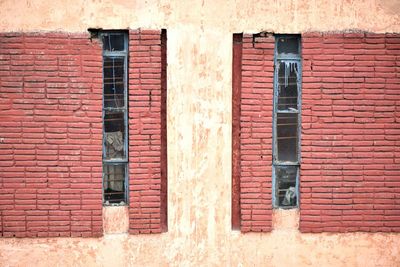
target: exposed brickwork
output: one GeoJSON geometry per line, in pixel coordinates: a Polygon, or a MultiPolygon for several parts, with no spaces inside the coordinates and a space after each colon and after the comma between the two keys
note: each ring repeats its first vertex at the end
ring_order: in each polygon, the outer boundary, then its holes
{"type": "Polygon", "coordinates": [[[162,83],[162,77],[166,80],[166,75],[162,73],[162,62],[166,63],[162,56],[167,54],[162,53],[162,44],[161,31],[141,30],[130,31],[129,92],[129,151],[130,185],[130,233],[158,233],[166,230],[166,205],[161,204],[166,195],[166,183],[162,183],[162,179],[166,179],[166,166],[162,165],[166,158],[164,145],[166,140],[162,143],[162,136],[167,128],[161,123],[165,118],[165,99],[166,95],[161,92],[166,89],[166,83],[162,83]]]}
{"type": "MultiPolygon", "coordinates": [[[[301,216],[300,227],[302,232],[389,231],[396,232],[400,230],[400,159],[400,92],[400,34],[390,34],[342,33],[338,34],[307,33],[302,36],[303,49],[302,130],[301,201],[301,216]]],[[[233,151],[240,154],[240,191],[241,231],[268,231],[271,227],[271,173],[273,69],[273,37],[263,37],[259,35],[245,35],[243,41],[241,101],[240,106],[240,149],[233,151]]]]}
{"type": "Polygon", "coordinates": [[[102,64],[101,47],[97,41],[90,41],[87,34],[72,34],[56,33],[36,34],[2,33],[0,37],[0,136],[1,140],[0,148],[0,236],[13,237],[98,236],[102,235],[102,205],[101,201],[102,171],[102,118],[102,64]]]}
{"type": "Polygon", "coordinates": [[[303,74],[302,103],[302,143],[300,229],[304,232],[323,232],[369,231],[400,232],[400,34],[373,34],[355,33],[333,34],[307,33],[302,36],[303,74]]]}
{"type": "Polygon", "coordinates": [[[241,97],[240,108],[240,191],[241,227],[241,232],[257,231],[271,231],[272,225],[272,141],[273,86],[274,37],[267,35],[254,36],[252,35],[244,35],[243,39],[241,97]]]}
{"type": "MultiPolygon", "coordinates": [[[[0,138],[5,138],[0,145],[0,235],[21,237],[74,236],[100,236],[102,232],[102,191],[101,187],[102,171],[102,48],[98,40],[89,41],[89,34],[65,34],[61,33],[25,34],[4,33],[0,35],[0,138]]],[[[161,49],[161,31],[130,31],[129,105],[130,141],[130,233],[145,233],[166,231],[166,191],[166,101],[166,32],[164,32],[163,49],[161,49]]]]}

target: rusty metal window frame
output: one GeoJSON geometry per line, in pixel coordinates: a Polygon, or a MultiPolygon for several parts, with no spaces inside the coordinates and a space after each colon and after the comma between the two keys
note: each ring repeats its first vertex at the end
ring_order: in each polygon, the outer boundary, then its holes
{"type": "MultiPolygon", "coordinates": [[[[103,104],[102,109],[103,131],[103,141],[102,145],[103,157],[103,177],[102,181],[103,201],[103,205],[110,206],[127,205],[129,200],[128,191],[129,193],[128,172],[128,161],[129,157],[128,152],[128,137],[129,139],[128,130],[129,127],[128,122],[128,53],[129,55],[128,47],[128,31],[113,31],[101,31],[99,35],[103,45],[103,50],[102,54],[103,58],[103,104]],[[106,107],[105,87],[106,83],[105,65],[106,59],[113,59],[113,65],[114,63],[114,59],[118,59],[123,62],[123,100],[124,106],[120,107],[116,104],[117,107],[106,107]],[[107,112],[111,115],[114,111],[114,114],[121,113],[123,114],[124,127],[123,136],[124,134],[123,147],[124,154],[122,157],[106,158],[106,144],[105,119],[107,112]],[[123,185],[121,190],[117,190],[121,193],[107,192],[111,179],[107,178],[111,166],[115,171],[117,166],[123,166],[124,172],[122,180],[116,179],[117,181],[123,181],[123,185]],[[123,36],[123,49],[118,49],[118,51],[111,49],[111,44],[110,39],[111,36],[118,37],[123,36]],[[122,197],[117,199],[111,199],[112,194],[118,195],[122,195],[122,197]],[[104,43],[105,37],[108,37],[109,45],[104,43]],[[109,49],[106,49],[107,45],[109,49]]],[[[114,71],[114,65],[113,67],[113,73],[114,71]]],[[[117,102],[116,97],[115,100],[117,102]]]]}
{"type": "MultiPolygon", "coordinates": [[[[301,108],[301,75],[302,71],[301,60],[301,39],[300,35],[275,35],[274,69],[274,79],[273,124],[273,157],[272,180],[273,193],[272,198],[274,208],[281,208],[285,209],[296,208],[299,206],[299,201],[300,197],[299,190],[299,180],[300,158],[301,108]],[[278,136],[277,129],[278,127],[277,122],[278,114],[297,114],[296,154],[297,160],[289,161],[283,161],[279,159],[278,152],[278,136]],[[296,70],[297,84],[297,109],[291,108],[287,110],[278,110],[279,92],[281,83],[279,81],[279,69],[281,63],[285,64],[285,69],[289,64],[290,68],[293,64],[296,70]],[[295,193],[296,200],[294,204],[285,205],[281,204],[279,197],[279,185],[278,168],[282,170],[292,168],[296,168],[295,187],[295,191],[288,192],[290,188],[286,190],[285,196],[286,195],[295,193]],[[284,42],[289,39],[297,41],[297,53],[279,53],[280,46],[285,45],[284,42]]],[[[285,79],[289,79],[286,76],[285,79]]]]}

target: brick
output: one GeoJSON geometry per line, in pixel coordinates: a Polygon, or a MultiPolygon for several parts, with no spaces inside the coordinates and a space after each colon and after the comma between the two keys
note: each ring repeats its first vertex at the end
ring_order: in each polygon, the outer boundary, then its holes
{"type": "Polygon", "coordinates": [[[139,30],[130,32],[130,40],[140,40],[139,43],[130,42],[130,57],[131,65],[129,79],[130,88],[134,88],[128,99],[131,111],[129,115],[130,133],[130,160],[131,173],[136,173],[130,176],[130,187],[136,194],[130,194],[130,233],[134,234],[145,233],[158,233],[166,230],[166,195],[165,188],[166,177],[160,173],[161,169],[166,167],[166,162],[165,145],[162,139],[164,134],[162,128],[166,118],[165,113],[161,112],[165,107],[166,85],[162,68],[166,66],[166,52],[165,41],[160,31],[149,31],[139,30]],[[162,222],[158,220],[152,222],[153,218],[162,218],[162,222]],[[140,127],[131,127],[139,123],[140,127]],[[150,106],[153,113],[149,114],[150,106]],[[137,194],[142,196],[136,199],[137,194]],[[150,145],[150,142],[158,145],[150,145]],[[151,179],[156,177],[159,179],[151,179]]]}
{"type": "MultiPolygon", "coordinates": [[[[81,88],[92,88],[93,80],[92,75],[81,73],[80,58],[83,58],[84,65],[101,74],[102,70],[101,64],[102,58],[100,45],[91,43],[87,38],[87,34],[41,33],[25,33],[9,38],[11,41],[22,45],[13,47],[18,51],[6,57],[12,70],[5,75],[1,75],[0,82],[4,87],[15,88],[23,91],[23,96],[17,97],[15,91],[1,95],[13,104],[8,111],[14,122],[2,122],[2,127],[7,127],[8,140],[12,146],[7,154],[15,161],[5,174],[14,180],[4,184],[5,190],[13,188],[11,200],[13,205],[9,207],[7,203],[0,203],[0,209],[5,209],[0,215],[0,219],[6,224],[18,217],[26,227],[17,227],[9,228],[7,236],[27,237],[54,236],[71,236],[79,233],[70,228],[71,222],[69,215],[70,211],[63,212],[58,205],[61,201],[73,201],[65,204],[75,204],[74,199],[80,199],[84,191],[75,193],[72,199],[64,200],[68,193],[59,191],[59,188],[69,188],[70,178],[82,172],[81,166],[87,166],[85,161],[72,161],[71,154],[66,154],[64,149],[71,149],[81,155],[81,146],[65,148],[59,150],[59,146],[66,145],[70,137],[66,133],[72,128],[71,134],[84,134],[75,129],[97,129],[101,134],[102,122],[80,123],[81,118],[77,117],[71,112],[65,112],[76,110],[75,104],[81,105],[82,100],[92,98],[93,93],[89,91],[81,91],[78,95],[66,95],[72,83],[80,83],[81,88]],[[62,212],[64,223],[68,227],[62,228],[54,228],[48,234],[49,213],[62,212]],[[80,49],[73,49],[74,56],[66,56],[70,51],[70,39],[80,49]],[[70,73],[80,76],[75,78],[61,77],[70,73]],[[18,214],[12,215],[6,209],[13,209],[18,214]],[[44,94],[47,86],[47,99],[44,94]],[[86,53],[90,50],[90,56],[86,53]]],[[[89,189],[96,187],[101,191],[101,183],[91,184],[91,177],[95,175],[101,177],[101,169],[94,171],[89,168],[85,170],[93,173],[89,176],[80,176],[81,182],[89,189]]],[[[100,90],[98,99],[84,104],[88,110],[95,110],[102,106],[100,90]]],[[[97,236],[101,227],[96,229],[89,229],[88,236],[97,236]]],[[[91,211],[101,213],[101,206],[93,206],[91,211]]],[[[8,53],[5,47],[1,45],[0,54],[8,53]]],[[[0,165],[7,163],[8,157],[2,157],[0,165]]],[[[92,150],[101,151],[101,144],[92,150]]],[[[71,210],[80,210],[80,206],[74,206],[71,210]]],[[[100,193],[97,201],[101,201],[100,193]]]]}
{"type": "MultiPolygon", "coordinates": [[[[324,34],[323,42],[315,37],[303,35],[303,43],[312,43],[312,46],[303,46],[303,53],[307,54],[309,50],[323,48],[328,44],[340,42],[343,36],[343,51],[339,51],[331,57],[327,55],[308,57],[304,64],[318,66],[314,71],[318,70],[318,80],[313,81],[314,73],[304,77],[303,82],[303,121],[311,122],[309,127],[303,123],[302,142],[301,188],[302,200],[301,211],[306,214],[311,212],[317,217],[321,214],[330,215],[321,217],[325,223],[329,223],[329,228],[311,216],[301,216],[300,227],[301,232],[398,231],[394,226],[382,224],[382,217],[375,214],[382,214],[388,208],[399,212],[400,206],[393,202],[394,195],[391,191],[392,182],[384,182],[391,177],[399,177],[393,164],[398,158],[392,141],[399,137],[399,133],[393,123],[393,119],[395,103],[384,100],[388,93],[387,88],[391,88],[388,81],[394,72],[396,57],[386,54],[390,49],[384,45],[388,39],[386,35],[344,33],[346,34],[324,34]],[[320,103],[318,99],[326,99],[326,94],[334,103],[320,103]],[[359,76],[343,76],[342,69],[353,74],[359,73],[359,76]],[[324,114],[331,110],[326,105],[332,106],[333,112],[324,114]],[[383,125],[378,120],[387,121],[383,125]],[[385,175],[385,169],[391,170],[385,175]],[[320,141],[326,139],[334,142],[320,141]],[[324,64],[319,64],[322,59],[324,64]],[[324,89],[319,91],[319,86],[324,89]],[[311,195],[305,192],[313,192],[311,195]]],[[[395,219],[395,213],[387,217],[395,219]]],[[[333,53],[332,47],[327,49],[333,53]]]]}
{"type": "Polygon", "coordinates": [[[251,38],[244,37],[243,41],[242,58],[243,58],[241,72],[242,79],[241,84],[241,96],[240,115],[234,118],[240,125],[240,129],[241,133],[239,142],[241,163],[238,175],[241,177],[240,182],[240,219],[240,228],[242,232],[257,231],[270,231],[272,228],[272,222],[271,183],[265,183],[265,177],[271,177],[271,163],[272,151],[261,147],[261,140],[265,140],[269,143],[272,136],[272,121],[269,114],[261,115],[265,106],[272,113],[272,97],[271,97],[273,85],[273,62],[274,42],[272,38],[257,37],[253,50],[253,45],[248,46],[245,42],[252,42],[252,36],[248,36],[251,38]],[[260,163],[268,168],[258,171],[260,163]],[[265,198],[262,192],[268,192],[265,198]],[[252,216],[244,215],[254,213],[252,216]],[[260,53],[263,49],[265,53],[260,53]]]}

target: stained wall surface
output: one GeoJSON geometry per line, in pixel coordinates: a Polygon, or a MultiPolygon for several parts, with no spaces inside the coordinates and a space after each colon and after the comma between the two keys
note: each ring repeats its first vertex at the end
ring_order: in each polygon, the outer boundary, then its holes
{"type": "Polygon", "coordinates": [[[274,215],[273,232],[243,234],[231,230],[231,109],[232,33],[239,32],[253,33],[263,31],[282,33],[301,33],[309,31],[334,31],[357,30],[379,33],[386,32],[400,32],[400,3],[396,1],[347,1],[189,1],[76,1],[72,4],[67,1],[0,1],[0,31],[22,31],[26,32],[45,31],[83,32],[88,28],[120,29],[131,28],[159,29],[165,27],[168,31],[168,94],[167,98],[168,144],[168,233],[156,235],[143,235],[107,234],[101,238],[15,239],[0,239],[0,266],[78,266],[200,266],[400,266],[400,236],[396,234],[375,233],[315,234],[300,234],[297,229],[298,215],[296,211],[286,212],[279,211],[274,215]]]}

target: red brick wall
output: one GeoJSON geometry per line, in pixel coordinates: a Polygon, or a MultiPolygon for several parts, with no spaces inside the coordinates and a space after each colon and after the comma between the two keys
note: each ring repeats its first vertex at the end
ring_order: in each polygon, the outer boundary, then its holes
{"type": "Polygon", "coordinates": [[[161,31],[141,30],[130,31],[129,47],[130,51],[129,84],[129,139],[130,201],[129,209],[130,223],[129,229],[131,234],[142,233],[158,233],[167,230],[166,181],[166,127],[165,123],[166,117],[166,52],[166,34],[163,39],[161,31]]]}
{"type": "MultiPolygon", "coordinates": [[[[274,37],[266,34],[254,35],[249,35],[245,34],[243,38],[242,65],[241,76],[240,125],[240,192],[241,232],[256,231],[272,231],[272,129],[273,95],[274,37]]],[[[238,119],[234,117],[233,120],[238,119]]]]}
{"type": "MultiPolygon", "coordinates": [[[[11,237],[102,236],[102,47],[98,40],[91,41],[88,34],[43,33],[35,34],[3,33],[0,37],[0,139],[0,172],[0,236],[11,237]]],[[[129,105],[129,127],[130,233],[156,233],[167,230],[166,177],[167,173],[166,154],[166,32],[137,30],[130,32],[129,105]]]]}
{"type": "MultiPolygon", "coordinates": [[[[302,97],[302,159],[300,178],[300,230],[304,232],[390,231],[396,232],[400,231],[400,63],[400,34],[337,33],[307,33],[302,35],[303,76],[302,97]]],[[[233,179],[240,179],[240,206],[242,231],[271,231],[271,187],[273,64],[274,37],[259,35],[244,35],[243,40],[240,101],[233,101],[233,127],[240,121],[240,148],[233,147],[233,160],[239,157],[238,168],[233,168],[233,179]]],[[[234,74],[239,72],[233,68],[234,74]]]]}
{"type": "Polygon", "coordinates": [[[302,143],[300,229],[304,232],[323,232],[369,231],[400,232],[400,34],[384,34],[344,33],[335,34],[307,33],[302,36],[303,74],[302,103],[302,143]]]}
{"type": "Polygon", "coordinates": [[[0,33],[0,136],[2,140],[0,144],[0,236],[12,237],[100,236],[102,232],[102,196],[102,148],[102,64],[101,47],[97,41],[90,42],[87,34],[72,34],[56,33],[36,34],[0,33]]]}

